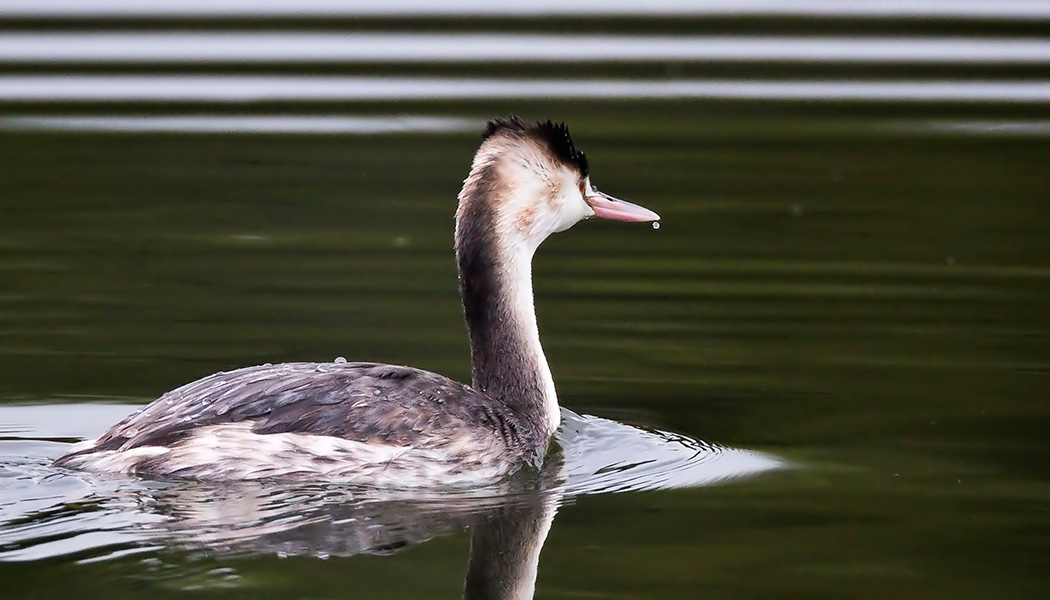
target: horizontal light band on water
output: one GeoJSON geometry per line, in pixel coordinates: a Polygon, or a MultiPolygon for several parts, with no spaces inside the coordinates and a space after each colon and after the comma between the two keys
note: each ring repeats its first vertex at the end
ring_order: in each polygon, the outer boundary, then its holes
{"type": "Polygon", "coordinates": [[[685,99],[731,99],[785,101],[849,101],[1050,103],[1050,81],[860,81],[652,80],[575,80],[402,77],[167,75],[0,75],[0,102],[203,102],[226,103],[257,102],[416,101],[451,100],[565,100],[610,99],[633,100],[685,99]]]}
{"type": "Polygon", "coordinates": [[[891,125],[891,129],[902,132],[940,134],[950,136],[1001,137],[1050,137],[1050,120],[1028,121],[980,120],[967,121],[938,119],[936,120],[903,122],[891,125]]]}
{"type": "Polygon", "coordinates": [[[158,32],[68,33],[36,32],[32,33],[0,33],[0,63],[178,63],[269,62],[288,63],[311,62],[419,62],[423,63],[528,61],[566,63],[610,61],[791,62],[835,63],[1050,64],[1050,39],[838,37],[658,36],[583,36],[512,34],[430,34],[261,32],[158,32]]]}
{"type": "MultiPolygon", "coordinates": [[[[225,115],[207,114],[185,115],[106,115],[61,115],[0,117],[0,130],[87,132],[156,133],[332,134],[346,135],[423,134],[480,132],[484,119],[438,116],[265,115],[225,115]]],[[[970,137],[1050,137],[1050,120],[968,120],[933,119],[924,121],[912,120],[894,120],[863,123],[841,122],[832,129],[815,131],[808,134],[816,137],[892,134],[923,134],[970,137]]],[[[711,138],[713,131],[705,128],[705,136],[711,138]]],[[[793,130],[792,136],[808,135],[793,130]]],[[[764,135],[776,135],[767,131],[764,135]]]]}
{"type": "Polygon", "coordinates": [[[111,116],[27,116],[0,118],[0,129],[27,130],[108,132],[237,133],[255,133],[354,134],[371,135],[395,133],[436,133],[480,131],[483,121],[460,118],[414,116],[392,117],[309,116],[279,115],[243,115],[111,116]]]}
{"type": "Polygon", "coordinates": [[[207,18],[226,17],[249,18],[311,18],[341,16],[399,17],[454,16],[640,16],[772,16],[876,18],[1018,19],[1050,19],[1050,3],[1037,0],[956,1],[932,0],[736,0],[646,0],[522,0],[445,0],[441,2],[422,0],[376,0],[364,2],[334,2],[330,0],[162,0],[4,0],[0,5],[0,16],[30,18],[107,17],[128,18],[207,18]]]}

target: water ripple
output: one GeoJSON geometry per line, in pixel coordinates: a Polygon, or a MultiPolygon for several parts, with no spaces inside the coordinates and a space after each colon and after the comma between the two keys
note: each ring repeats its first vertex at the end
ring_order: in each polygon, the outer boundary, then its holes
{"type": "Polygon", "coordinates": [[[263,134],[340,134],[371,135],[405,133],[441,133],[477,131],[483,121],[462,118],[414,116],[380,117],[326,115],[322,116],[269,115],[169,115],[165,116],[35,116],[0,118],[0,129],[40,131],[156,133],[240,133],[263,134]]]}
{"type": "Polygon", "coordinates": [[[234,17],[244,18],[361,17],[452,16],[532,16],[549,15],[572,16],[769,16],[879,18],[1005,19],[1050,19],[1050,3],[1026,0],[1000,0],[996,2],[945,2],[941,0],[884,0],[876,2],[843,2],[839,0],[798,0],[790,2],[775,0],[649,0],[645,2],[630,0],[562,0],[555,2],[536,0],[506,0],[498,3],[485,0],[447,0],[443,2],[429,2],[418,0],[388,0],[384,2],[333,2],[329,0],[185,0],[178,2],[136,2],[129,0],[7,0],[0,6],[0,16],[31,18],[107,17],[139,18],[234,17]]]}
{"type": "Polygon", "coordinates": [[[214,32],[139,32],[95,33],[35,32],[31,33],[0,33],[0,63],[132,64],[139,63],[188,63],[415,62],[422,63],[530,61],[559,63],[677,61],[848,63],[1025,64],[1050,63],[1050,39],[1019,39],[943,37],[910,38],[894,37],[679,36],[580,35],[418,33],[214,32]]]}
{"type": "Polygon", "coordinates": [[[467,526],[495,507],[534,500],[538,492],[558,504],[578,495],[707,486],[787,467],[786,461],[763,453],[718,446],[668,432],[642,429],[614,421],[565,411],[559,438],[560,451],[540,472],[482,489],[445,491],[351,489],[344,486],[256,482],[217,484],[187,481],[165,482],[55,470],[48,463],[63,452],[68,444],[46,440],[69,436],[74,429],[83,437],[95,436],[110,422],[138,407],[125,405],[71,404],[61,405],[0,406],[0,423],[5,436],[0,448],[0,561],[28,561],[68,555],[89,562],[170,546],[213,552],[330,555],[380,553],[467,526]]]}
{"type": "Polygon", "coordinates": [[[207,102],[222,103],[316,101],[322,102],[443,100],[561,100],[616,99],[629,100],[720,99],[787,101],[965,102],[1050,103],[1050,81],[947,80],[931,81],[831,81],[678,80],[453,78],[421,77],[158,75],[0,75],[0,102],[207,102]]]}

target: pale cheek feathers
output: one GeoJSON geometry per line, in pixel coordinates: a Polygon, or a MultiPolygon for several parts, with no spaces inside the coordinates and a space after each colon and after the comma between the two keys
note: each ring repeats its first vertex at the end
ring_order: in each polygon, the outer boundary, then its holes
{"type": "Polygon", "coordinates": [[[580,190],[577,176],[574,172],[563,171],[560,178],[560,184],[555,192],[556,196],[555,202],[559,205],[557,214],[560,218],[551,232],[558,232],[566,230],[579,221],[594,215],[593,211],[587,203],[580,190]]]}
{"type": "Polygon", "coordinates": [[[533,189],[516,188],[508,207],[512,209],[515,229],[533,239],[537,244],[551,234],[566,230],[579,221],[594,215],[580,192],[577,175],[563,168],[552,177],[536,179],[544,184],[533,189]]]}
{"type": "MultiPolygon", "coordinates": [[[[584,199],[579,187],[579,174],[567,166],[559,165],[544,151],[529,144],[511,146],[496,140],[485,145],[475,159],[475,171],[480,172],[480,165],[496,162],[498,175],[494,205],[497,215],[497,235],[508,235],[506,242],[513,245],[522,244],[534,251],[547,236],[567,229],[580,220],[593,216],[593,212],[584,199]]],[[[471,199],[461,198],[461,210],[463,202],[471,199]]]]}

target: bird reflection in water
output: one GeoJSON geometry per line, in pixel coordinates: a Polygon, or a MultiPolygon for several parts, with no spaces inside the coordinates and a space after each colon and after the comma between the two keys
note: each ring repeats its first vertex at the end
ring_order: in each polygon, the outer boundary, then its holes
{"type": "MultiPolygon", "coordinates": [[[[34,412],[21,407],[0,407],[0,422],[14,421],[11,411],[36,419],[25,426],[41,438],[0,442],[0,464],[5,465],[8,485],[0,489],[0,561],[26,561],[72,557],[88,563],[139,554],[149,574],[136,567],[134,578],[192,581],[194,589],[235,585],[236,574],[228,568],[200,574],[203,557],[283,556],[326,558],[390,554],[442,535],[470,529],[471,547],[464,587],[465,598],[530,598],[536,583],[540,553],[559,506],[580,495],[703,487],[788,467],[783,459],[760,452],[711,444],[685,436],[563,410],[556,443],[539,470],[524,469],[500,483],[478,488],[401,490],[262,480],[233,482],[161,481],[51,468],[53,456],[66,451],[69,444],[52,441],[45,425],[53,422],[53,413],[77,410],[85,422],[93,419],[86,407],[56,406],[34,412]],[[191,564],[165,559],[184,555],[191,564]]],[[[93,420],[109,422],[108,411],[104,414],[93,420]]]]}
{"type": "Polygon", "coordinates": [[[225,484],[179,482],[164,486],[145,497],[139,493],[138,502],[148,504],[149,512],[166,516],[162,521],[147,525],[149,544],[195,553],[223,556],[264,555],[322,557],[347,557],[366,554],[391,554],[440,536],[470,529],[470,550],[462,597],[473,599],[520,599],[533,598],[542,548],[564,494],[565,474],[561,460],[550,460],[542,472],[524,474],[502,484],[481,489],[452,492],[337,489],[330,486],[293,486],[256,482],[225,484]]]}

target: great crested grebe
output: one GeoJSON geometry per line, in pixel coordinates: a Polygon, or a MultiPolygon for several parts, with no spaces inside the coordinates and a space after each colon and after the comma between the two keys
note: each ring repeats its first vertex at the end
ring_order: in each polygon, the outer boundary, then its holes
{"type": "Polygon", "coordinates": [[[472,383],[470,387],[433,373],[409,367],[370,363],[292,363],[256,366],[214,374],[171,391],[109,429],[96,440],[79,443],[53,464],[89,470],[214,480],[274,478],[312,478],[394,487],[481,484],[502,478],[525,464],[539,466],[561,419],[553,379],[541,346],[532,293],[531,262],[537,247],[550,235],[592,216],[624,221],[657,221],[657,213],[599,192],[590,182],[587,158],[573,143],[566,127],[549,121],[531,124],[513,116],[489,121],[458,199],[455,239],[461,297],[470,340],[472,383]]]}

